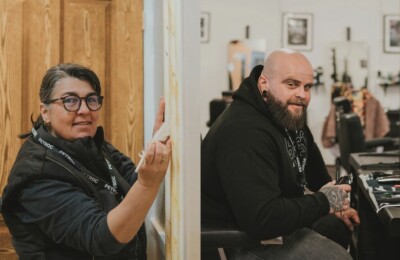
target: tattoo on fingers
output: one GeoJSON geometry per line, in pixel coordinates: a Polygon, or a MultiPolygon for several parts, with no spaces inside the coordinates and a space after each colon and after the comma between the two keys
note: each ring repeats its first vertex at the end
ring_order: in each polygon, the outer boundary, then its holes
{"type": "Polygon", "coordinates": [[[330,208],[335,212],[342,210],[344,206],[345,201],[347,197],[347,193],[338,187],[336,186],[324,186],[319,190],[323,193],[324,193],[328,200],[330,205],[330,208]]]}

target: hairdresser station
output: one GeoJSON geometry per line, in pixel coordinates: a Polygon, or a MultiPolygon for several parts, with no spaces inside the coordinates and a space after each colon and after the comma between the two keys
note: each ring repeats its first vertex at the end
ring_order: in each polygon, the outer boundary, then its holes
{"type": "MultiPolygon", "coordinates": [[[[400,117],[398,109],[387,110],[368,89],[368,70],[366,66],[368,49],[365,43],[353,43],[349,42],[330,44],[332,63],[332,70],[330,74],[333,81],[331,93],[332,104],[330,113],[325,120],[322,137],[323,146],[329,149],[336,156],[335,163],[335,179],[346,178],[352,186],[351,199],[351,205],[359,212],[361,224],[354,229],[350,251],[355,259],[391,259],[398,254],[398,246],[400,242],[400,206],[398,197],[400,185],[400,158],[399,145],[400,129],[399,125],[400,117]],[[351,62],[348,57],[360,61],[358,69],[351,62]],[[357,80],[360,84],[364,78],[364,83],[360,89],[355,89],[357,80]],[[342,61],[342,69],[338,69],[338,61],[342,61]],[[343,71],[339,78],[337,71],[343,71]],[[358,79],[351,75],[358,75],[358,79]]],[[[395,87],[399,82],[386,82],[381,81],[379,85],[385,92],[389,86],[395,87]]],[[[350,38],[350,29],[348,28],[346,37],[350,38]]]]}
{"type": "MultiPolygon", "coordinates": [[[[399,126],[400,116],[398,109],[389,110],[384,107],[368,88],[368,78],[367,59],[368,49],[365,43],[353,43],[349,42],[335,43],[330,46],[332,54],[332,70],[330,74],[333,81],[331,94],[332,102],[331,110],[324,123],[322,138],[323,146],[329,149],[336,156],[335,163],[335,178],[346,177],[352,185],[351,204],[360,214],[361,224],[354,229],[351,251],[355,259],[389,259],[398,254],[400,223],[400,210],[397,196],[400,182],[400,167],[399,162],[400,158],[399,145],[400,130],[399,126]],[[338,76],[338,61],[342,62],[342,75],[338,76]],[[360,61],[358,69],[355,65],[353,60],[360,61]],[[359,89],[353,87],[359,85],[364,86],[359,89]],[[360,85],[364,77],[364,84],[360,85]],[[349,60],[350,56],[353,62],[349,60]],[[358,79],[351,75],[359,77],[358,79]]],[[[385,92],[389,86],[394,87],[399,84],[399,80],[391,81],[383,79],[380,71],[378,71],[379,82],[378,86],[385,92]]],[[[351,29],[347,28],[347,38],[350,39],[351,29]]]]}

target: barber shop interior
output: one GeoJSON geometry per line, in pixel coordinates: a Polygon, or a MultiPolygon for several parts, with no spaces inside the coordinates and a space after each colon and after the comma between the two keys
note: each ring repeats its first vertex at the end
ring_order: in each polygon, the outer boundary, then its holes
{"type": "Polygon", "coordinates": [[[163,0],[22,0],[18,1],[0,0],[0,260],[28,259],[199,260],[292,259],[320,260],[400,260],[400,0],[163,0]]]}
{"type": "MultiPolygon", "coordinates": [[[[221,1],[203,0],[201,4],[201,86],[204,92],[204,101],[200,110],[203,141],[214,124],[220,124],[219,118],[235,99],[236,92],[255,66],[263,64],[266,57],[275,50],[285,48],[299,51],[307,57],[313,67],[313,85],[310,91],[311,100],[306,111],[306,121],[332,179],[338,182],[345,179],[351,187],[349,194],[350,206],[358,212],[360,222],[352,228],[350,242],[346,248],[353,259],[398,259],[400,244],[400,201],[397,197],[400,191],[399,147],[400,129],[400,51],[399,45],[400,1],[381,1],[377,0],[357,1],[221,1]]],[[[203,222],[203,210],[207,209],[202,205],[202,259],[231,259],[229,248],[255,246],[254,238],[238,226],[230,226],[203,222]]],[[[202,194],[207,189],[202,182],[202,194]]],[[[315,258],[289,258],[285,259],[319,259],[315,258]]],[[[264,259],[282,259],[272,257],[264,259]]]]}

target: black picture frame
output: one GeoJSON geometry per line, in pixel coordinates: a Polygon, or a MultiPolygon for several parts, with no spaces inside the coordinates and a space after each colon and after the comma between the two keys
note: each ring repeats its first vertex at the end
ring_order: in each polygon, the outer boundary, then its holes
{"type": "Polygon", "coordinates": [[[282,39],[282,44],[283,48],[287,48],[300,51],[311,51],[313,46],[312,44],[313,38],[313,15],[310,13],[284,13],[282,17],[283,32],[282,39]]]}
{"type": "Polygon", "coordinates": [[[395,15],[387,14],[389,15],[384,15],[383,28],[383,38],[384,52],[389,53],[400,53],[400,15],[395,15]]]}

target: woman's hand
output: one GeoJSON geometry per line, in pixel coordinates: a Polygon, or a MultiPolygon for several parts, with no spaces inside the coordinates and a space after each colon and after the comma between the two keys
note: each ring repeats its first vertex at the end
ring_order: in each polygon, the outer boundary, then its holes
{"type": "Polygon", "coordinates": [[[145,162],[140,169],[138,175],[138,182],[142,185],[149,188],[154,187],[158,188],[164,177],[168,168],[171,157],[171,140],[169,139],[164,143],[160,141],[156,141],[150,144],[146,150],[145,155],[145,162]]]}
{"type": "MultiPolygon", "coordinates": [[[[144,157],[144,162],[145,162],[139,171],[139,175],[138,180],[140,184],[146,187],[150,187],[157,186],[161,183],[164,177],[168,167],[170,161],[171,155],[171,141],[169,137],[163,138],[162,136],[161,140],[153,140],[146,150],[144,157]]],[[[164,122],[165,105],[165,101],[163,97],[161,97],[153,131],[153,136],[160,128],[164,122]]]]}
{"type": "Polygon", "coordinates": [[[154,136],[154,135],[161,126],[162,125],[164,121],[165,107],[165,101],[164,97],[161,97],[160,100],[155,122],[153,129],[153,133],[152,136],[154,136]]]}
{"type": "Polygon", "coordinates": [[[154,127],[153,139],[148,146],[135,170],[138,174],[138,178],[120,204],[108,213],[107,221],[110,231],[119,243],[129,243],[136,234],[143,222],[153,202],[156,197],[161,183],[166,173],[171,157],[171,141],[169,138],[168,125],[164,125],[165,131],[161,131],[164,135],[154,135],[163,124],[165,105],[164,99],[161,97],[159,108],[156,117],[156,121],[154,127]]]}

